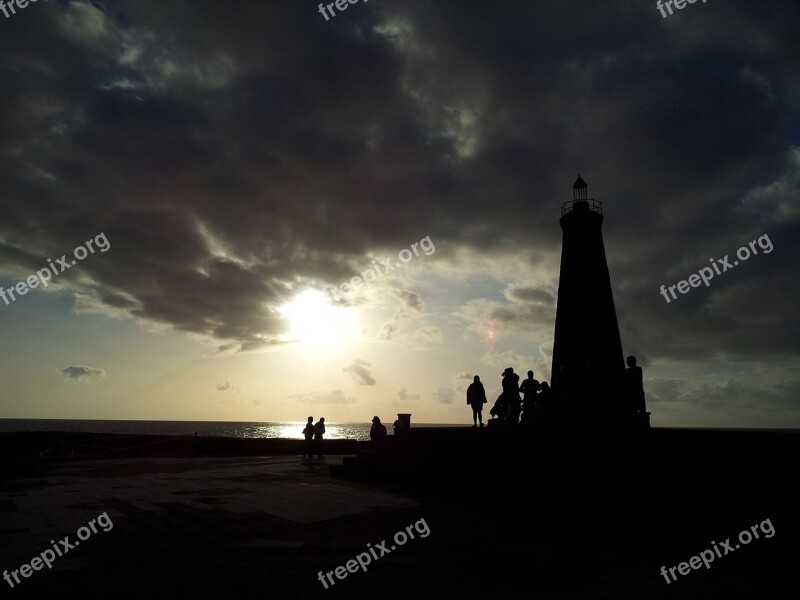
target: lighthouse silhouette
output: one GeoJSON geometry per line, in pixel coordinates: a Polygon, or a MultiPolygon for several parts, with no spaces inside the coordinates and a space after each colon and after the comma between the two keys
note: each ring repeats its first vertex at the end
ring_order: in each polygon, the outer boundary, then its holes
{"type": "Polygon", "coordinates": [[[560,223],[563,232],[561,261],[553,349],[551,383],[558,397],[564,398],[571,422],[577,414],[590,419],[610,414],[617,403],[614,392],[624,389],[624,366],[621,342],[602,233],[603,214],[602,203],[588,197],[588,186],[579,174],[573,186],[573,200],[562,204],[560,223]]]}

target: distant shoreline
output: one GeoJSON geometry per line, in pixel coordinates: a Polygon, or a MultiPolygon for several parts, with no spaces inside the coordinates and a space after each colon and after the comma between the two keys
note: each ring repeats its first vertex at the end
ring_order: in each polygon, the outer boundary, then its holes
{"type": "MultiPolygon", "coordinates": [[[[34,418],[9,418],[0,418],[0,433],[25,432],[43,432],[102,433],[125,433],[147,435],[191,435],[196,431],[191,429],[191,425],[203,426],[262,427],[283,427],[302,426],[306,423],[304,418],[293,421],[230,421],[194,420],[155,420],[133,419],[56,419],[34,418]],[[92,427],[89,431],[76,428],[79,423],[86,423],[95,426],[102,424],[110,424],[110,426],[130,426],[136,424],[147,426],[162,427],[169,425],[179,425],[185,430],[178,433],[152,432],[154,433],[136,432],[106,431],[92,427]],[[36,423],[71,423],[75,426],[65,429],[54,429],[50,427],[43,429],[28,427],[36,423]]],[[[698,431],[765,432],[799,432],[799,428],[773,428],[686,426],[682,427],[663,426],[652,428],[662,430],[698,431]]],[[[325,423],[330,427],[370,427],[370,421],[329,421],[325,423]]],[[[462,423],[422,423],[412,422],[412,427],[472,427],[466,420],[462,423]]],[[[223,434],[208,432],[212,437],[220,436],[223,434]]],[[[299,435],[285,439],[297,439],[299,435]]],[[[270,436],[254,436],[262,439],[270,436]]]]}

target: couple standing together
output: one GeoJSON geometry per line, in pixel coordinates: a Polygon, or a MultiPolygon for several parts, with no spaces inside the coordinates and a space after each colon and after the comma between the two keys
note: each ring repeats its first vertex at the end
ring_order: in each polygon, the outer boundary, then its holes
{"type": "Polygon", "coordinates": [[[314,452],[316,452],[319,459],[323,458],[322,443],[325,430],[325,419],[321,418],[315,425],[313,422],[313,417],[309,415],[306,427],[302,430],[305,437],[305,445],[303,458],[313,459],[314,452]]]}

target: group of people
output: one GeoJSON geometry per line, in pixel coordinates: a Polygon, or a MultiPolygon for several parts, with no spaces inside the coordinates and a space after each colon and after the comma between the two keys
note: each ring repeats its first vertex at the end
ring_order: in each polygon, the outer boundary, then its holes
{"type": "MultiPolygon", "coordinates": [[[[385,439],[388,434],[386,426],[383,424],[378,416],[373,416],[372,425],[370,431],[370,439],[375,442],[379,442],[385,439]]],[[[408,424],[399,418],[393,422],[394,433],[397,435],[399,430],[403,430],[408,428],[408,424]]]]}
{"type": "MultiPolygon", "coordinates": [[[[305,427],[302,432],[304,436],[305,440],[303,459],[312,459],[315,452],[320,460],[323,456],[323,449],[322,444],[325,431],[325,419],[321,418],[315,424],[313,416],[309,416],[305,427]]],[[[373,441],[380,441],[386,438],[388,434],[387,429],[378,416],[373,416],[372,425],[370,431],[370,439],[373,441]]],[[[406,425],[399,420],[394,423],[395,430],[402,428],[406,425]]]]}
{"type": "MultiPolygon", "coordinates": [[[[497,425],[514,426],[519,424],[530,425],[541,423],[551,402],[551,391],[547,382],[540,382],[534,378],[534,371],[528,371],[528,377],[520,383],[520,376],[510,367],[505,369],[502,375],[502,387],[503,391],[498,397],[489,412],[492,419],[487,423],[491,426],[497,425]]],[[[482,411],[483,405],[488,403],[485,390],[479,376],[476,375],[467,390],[467,403],[473,410],[473,427],[484,427],[482,411]]]]}
{"type": "MultiPolygon", "coordinates": [[[[520,376],[509,366],[502,374],[502,390],[489,412],[491,417],[487,425],[511,427],[519,426],[540,429],[553,417],[558,405],[562,407],[580,399],[581,393],[580,381],[588,382],[590,378],[586,377],[576,383],[571,383],[566,371],[562,368],[562,380],[558,390],[552,390],[546,381],[539,382],[534,376],[534,371],[528,370],[526,379],[520,382],[520,376]]],[[[624,372],[623,406],[637,413],[646,413],[642,368],[636,365],[636,356],[628,356],[626,360],[628,367],[624,372]]],[[[310,415],[303,431],[305,438],[304,458],[313,458],[315,452],[320,460],[323,456],[322,442],[325,431],[325,419],[321,417],[316,424],[310,415]]],[[[473,427],[484,427],[482,412],[484,405],[488,403],[485,390],[479,376],[475,375],[466,392],[466,400],[473,413],[473,427]]],[[[387,438],[387,429],[378,416],[373,416],[369,439],[377,443],[387,438]]],[[[399,419],[394,424],[395,432],[408,426],[399,419]]]]}
{"type": "MultiPolygon", "coordinates": [[[[520,376],[509,366],[502,374],[502,391],[490,410],[489,426],[503,425],[509,427],[520,425],[538,429],[546,425],[556,411],[556,403],[562,407],[568,404],[577,391],[576,387],[565,382],[555,394],[546,381],[538,382],[532,370],[527,373],[528,377],[520,383],[520,376]]],[[[628,356],[626,360],[628,367],[624,372],[624,385],[622,405],[638,413],[646,413],[642,368],[636,365],[636,356],[628,356]]],[[[488,403],[484,387],[479,376],[475,375],[472,383],[467,388],[466,401],[473,411],[473,427],[484,427],[482,413],[484,404],[488,403]]]]}

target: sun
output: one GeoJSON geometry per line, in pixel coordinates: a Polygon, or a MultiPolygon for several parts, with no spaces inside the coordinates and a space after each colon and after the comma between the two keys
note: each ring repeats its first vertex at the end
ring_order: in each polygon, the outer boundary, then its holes
{"type": "Polygon", "coordinates": [[[308,345],[317,346],[330,346],[343,344],[353,338],[356,328],[355,320],[352,308],[344,308],[333,306],[327,294],[320,291],[311,289],[302,292],[277,310],[288,320],[291,326],[287,336],[289,340],[301,342],[308,345]]]}

